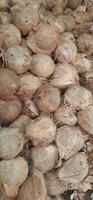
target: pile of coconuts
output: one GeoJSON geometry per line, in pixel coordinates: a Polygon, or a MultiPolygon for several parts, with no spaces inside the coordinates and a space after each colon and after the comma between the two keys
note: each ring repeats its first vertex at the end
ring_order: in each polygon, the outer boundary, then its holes
{"type": "Polygon", "coordinates": [[[70,200],[84,200],[84,194],[88,191],[93,191],[93,1],[91,0],[4,0],[0,0],[0,200],[65,200],[64,193],[70,191],[71,195],[70,200]]]}

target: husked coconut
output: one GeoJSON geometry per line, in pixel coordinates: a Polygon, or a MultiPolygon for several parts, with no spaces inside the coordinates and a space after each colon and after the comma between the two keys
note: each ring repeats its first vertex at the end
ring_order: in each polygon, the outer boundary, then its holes
{"type": "Polygon", "coordinates": [[[92,135],[93,135],[93,105],[91,105],[87,107],[83,110],[79,112],[78,113],[77,118],[78,116],[78,123],[82,129],[83,129],[88,133],[92,135]]]}
{"type": "Polygon", "coordinates": [[[56,67],[51,79],[51,85],[52,85],[61,89],[67,88],[72,85],[77,84],[79,79],[78,74],[75,68],[75,67],[70,64],[65,63],[61,63],[63,64],[60,64],[56,67]]]}
{"type": "Polygon", "coordinates": [[[13,159],[15,157],[20,153],[23,147],[24,143],[24,139],[20,130],[19,132],[19,129],[15,128],[3,128],[1,129],[0,130],[0,158],[7,160],[13,159]]]}
{"type": "Polygon", "coordinates": [[[84,142],[83,135],[79,128],[74,126],[71,126],[65,125],[57,129],[56,143],[61,159],[65,159],[66,160],[68,159],[77,153],[83,148],[84,142]]]}
{"type": "Polygon", "coordinates": [[[24,35],[28,35],[31,31],[36,29],[38,22],[38,10],[33,5],[27,4],[29,5],[24,6],[26,5],[16,6],[12,7],[11,12],[12,10],[13,22],[18,29],[19,29],[23,36],[24,35]]]}
{"type": "Polygon", "coordinates": [[[23,102],[22,113],[30,117],[30,118],[34,118],[38,116],[39,114],[39,112],[33,101],[29,99],[28,99],[23,102]]]}
{"type": "Polygon", "coordinates": [[[54,141],[56,134],[56,127],[52,119],[48,116],[43,115],[39,117],[32,121],[31,122],[27,127],[26,130],[26,135],[31,141],[34,146],[41,147],[45,147],[52,143],[54,141]]]}
{"type": "Polygon", "coordinates": [[[93,71],[92,70],[83,74],[82,75],[80,78],[80,81],[81,85],[91,91],[92,95],[93,93],[93,71]]]}
{"type": "Polygon", "coordinates": [[[11,160],[8,160],[0,161],[0,181],[4,189],[6,196],[12,198],[12,197],[16,197],[18,193],[19,187],[23,184],[26,179],[28,175],[28,166],[26,161],[21,157],[17,157],[11,160]]]}
{"type": "Polygon", "coordinates": [[[58,176],[57,171],[54,170],[45,174],[45,181],[47,189],[49,195],[54,196],[58,196],[63,193],[64,193],[64,192],[67,188],[66,184],[64,184],[59,180],[58,176]]]}
{"type": "Polygon", "coordinates": [[[16,93],[19,86],[19,78],[16,74],[16,73],[11,70],[3,68],[0,68],[0,99],[5,100],[11,97],[16,93]]]}
{"type": "Polygon", "coordinates": [[[78,7],[82,0],[74,0],[76,1],[72,0],[69,0],[67,4],[68,7],[72,9],[76,9],[78,7]]]}
{"type": "Polygon", "coordinates": [[[30,69],[31,65],[31,60],[32,60],[29,50],[28,52],[28,48],[17,45],[13,45],[7,49],[4,56],[5,58],[5,63],[7,67],[8,68],[14,71],[18,74],[20,74],[25,72],[30,69]]]}
{"type": "Polygon", "coordinates": [[[88,33],[82,33],[77,40],[77,45],[79,52],[84,53],[87,55],[91,55],[93,52],[93,43],[90,41],[93,41],[93,35],[92,35],[88,33]]]}
{"type": "Polygon", "coordinates": [[[31,121],[30,117],[29,117],[26,115],[23,114],[21,115],[14,121],[10,124],[10,127],[13,128],[20,128],[18,129],[24,133],[27,126],[30,122],[31,121]]]}
{"type": "MultiPolygon", "coordinates": [[[[4,11],[0,11],[0,24],[12,23],[12,17],[11,13],[6,12],[4,11]]],[[[0,3],[1,3],[1,2],[0,1],[0,3]]]]}
{"type": "Polygon", "coordinates": [[[70,106],[64,105],[58,109],[54,114],[54,118],[58,124],[63,124],[61,125],[65,124],[70,125],[75,125],[77,122],[77,118],[74,112],[73,111],[73,110],[70,106]]]}
{"type": "Polygon", "coordinates": [[[73,86],[68,89],[65,93],[64,98],[64,102],[70,106],[74,109],[76,110],[80,110],[83,109],[89,105],[91,105],[93,101],[91,92],[83,87],[79,85],[75,86],[73,86]]]}
{"type": "Polygon", "coordinates": [[[69,32],[73,30],[75,26],[75,21],[73,17],[69,14],[65,15],[61,15],[61,17],[65,26],[65,31],[69,32]]]}
{"type": "Polygon", "coordinates": [[[35,101],[36,105],[40,111],[45,112],[52,112],[56,111],[58,107],[60,104],[60,93],[58,89],[50,85],[41,85],[41,86],[37,91],[35,95],[35,101]]]}
{"type": "Polygon", "coordinates": [[[26,74],[22,74],[19,78],[20,82],[19,80],[19,86],[18,91],[17,93],[19,97],[23,100],[27,99],[31,99],[31,98],[40,86],[41,84],[41,82],[39,78],[35,76],[30,73],[24,73],[26,74]]]}
{"type": "Polygon", "coordinates": [[[0,10],[6,10],[9,6],[9,4],[10,0],[0,0],[0,10]]]}
{"type": "Polygon", "coordinates": [[[17,119],[17,118],[21,112],[22,108],[22,104],[20,100],[17,96],[14,96],[14,98],[7,101],[0,100],[0,122],[4,123],[8,123],[12,122],[17,119]]]}
{"type": "Polygon", "coordinates": [[[61,41],[58,46],[55,52],[55,58],[60,62],[64,62],[72,64],[74,64],[76,59],[77,53],[77,48],[75,44],[72,40],[66,39],[65,39],[61,41]]]}
{"type": "Polygon", "coordinates": [[[55,67],[56,67],[55,64],[50,56],[43,54],[35,54],[37,55],[33,55],[31,65],[31,69],[30,69],[32,73],[39,77],[45,77],[45,78],[50,76],[54,71],[55,67]]]}
{"type": "Polygon", "coordinates": [[[63,167],[59,170],[58,176],[60,180],[65,182],[66,183],[71,184],[69,183],[76,184],[82,182],[88,173],[88,165],[87,158],[86,154],[82,153],[79,153],[77,154],[64,163],[63,167]]]}
{"type": "Polygon", "coordinates": [[[42,25],[38,26],[37,30],[28,36],[27,41],[27,46],[35,53],[42,53],[50,55],[55,49],[57,46],[59,39],[59,34],[55,27],[52,26],[48,24],[44,25],[42,25]]]}
{"type": "Polygon", "coordinates": [[[42,172],[45,173],[48,171],[52,170],[55,166],[57,162],[58,158],[58,153],[57,149],[55,145],[49,145],[49,146],[41,148],[39,147],[35,147],[31,149],[31,156],[33,163],[34,167],[35,167],[42,172]]]}
{"type": "Polygon", "coordinates": [[[32,177],[29,176],[27,179],[20,188],[19,190],[18,199],[19,200],[34,200],[34,196],[33,187],[33,181],[32,177]]]}
{"type": "Polygon", "coordinates": [[[1,37],[0,44],[1,42],[0,47],[1,47],[5,49],[13,45],[19,45],[21,42],[21,33],[20,32],[15,25],[8,23],[6,24],[4,24],[0,25],[0,39],[1,37]]]}

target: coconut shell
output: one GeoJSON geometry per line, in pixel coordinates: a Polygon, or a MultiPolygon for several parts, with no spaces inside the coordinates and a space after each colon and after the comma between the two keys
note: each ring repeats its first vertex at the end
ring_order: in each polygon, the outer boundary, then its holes
{"type": "Polygon", "coordinates": [[[71,158],[67,161],[65,162],[63,167],[59,170],[58,176],[61,181],[65,181],[63,182],[70,184],[68,183],[76,184],[82,182],[88,173],[88,165],[87,158],[86,154],[82,153],[78,153],[78,154],[71,158]]]}
{"type": "Polygon", "coordinates": [[[25,72],[30,69],[31,65],[31,55],[27,48],[26,47],[18,46],[20,45],[15,45],[13,46],[8,48],[6,51],[4,57],[5,55],[5,63],[7,67],[8,68],[14,71],[18,74],[24,73],[25,72]]]}
{"type": "Polygon", "coordinates": [[[53,121],[50,117],[42,115],[31,122],[26,129],[26,135],[31,141],[34,146],[41,147],[45,147],[52,143],[54,141],[56,134],[56,129],[55,125],[53,121]]]}
{"type": "Polygon", "coordinates": [[[1,25],[0,26],[0,36],[1,38],[0,43],[0,47],[4,48],[5,49],[13,45],[19,45],[21,42],[21,36],[20,32],[15,25],[11,24],[3,24],[1,25]]]}
{"type": "Polygon", "coordinates": [[[31,156],[33,163],[34,166],[39,170],[44,173],[46,173],[48,171],[52,170],[55,166],[57,162],[58,158],[58,152],[56,146],[52,145],[47,146],[49,147],[38,148],[40,147],[37,148],[35,147],[31,149],[31,156]]]}
{"type": "Polygon", "coordinates": [[[78,113],[78,123],[82,129],[83,129],[88,133],[92,135],[93,135],[93,116],[92,118],[93,114],[93,105],[91,105],[87,107],[83,110],[78,113]]]}
{"type": "Polygon", "coordinates": [[[31,65],[31,72],[37,76],[40,77],[45,77],[45,78],[50,76],[54,71],[55,67],[56,67],[54,62],[53,61],[50,56],[43,54],[35,54],[37,55],[33,55],[31,65]]]}
{"type": "Polygon", "coordinates": [[[71,107],[67,106],[68,105],[64,105],[61,107],[55,112],[54,117],[54,118],[58,124],[63,124],[61,125],[65,124],[70,125],[75,125],[77,122],[77,118],[71,107]]]}
{"type": "Polygon", "coordinates": [[[52,112],[56,111],[58,107],[60,104],[60,93],[58,89],[50,85],[42,85],[37,91],[35,95],[35,101],[36,105],[40,111],[45,112],[52,112]]]}
{"type": "Polygon", "coordinates": [[[39,78],[35,76],[30,73],[27,73],[22,75],[21,74],[20,79],[18,91],[17,93],[19,97],[23,100],[27,99],[31,99],[31,98],[35,92],[36,92],[39,87],[40,87],[41,83],[39,78]]]}
{"type": "Polygon", "coordinates": [[[17,157],[17,158],[10,160],[8,160],[0,161],[0,179],[1,183],[3,186],[5,193],[7,197],[12,197],[10,198],[17,196],[19,187],[23,184],[27,177],[28,173],[28,166],[26,161],[21,157],[17,157]]]}
{"type": "Polygon", "coordinates": [[[24,133],[27,125],[30,123],[31,119],[26,115],[20,115],[17,119],[10,124],[10,127],[13,128],[19,128],[21,132],[22,130],[22,133],[24,133]]]}
{"type": "Polygon", "coordinates": [[[14,128],[2,128],[4,129],[0,129],[0,158],[5,159],[3,160],[8,160],[12,159],[18,155],[22,149],[24,144],[24,139],[22,135],[21,131],[18,130],[20,129],[14,128]]]}
{"type": "Polygon", "coordinates": [[[48,25],[40,25],[35,32],[34,32],[30,35],[29,36],[27,40],[27,46],[35,53],[42,53],[50,55],[55,49],[58,43],[59,38],[59,34],[53,26],[46,24],[48,25]]]}
{"type": "Polygon", "coordinates": [[[61,89],[63,89],[67,88],[72,85],[75,85],[78,81],[79,79],[78,74],[74,66],[70,65],[72,64],[63,63],[63,64],[56,65],[58,66],[56,67],[50,82],[51,82],[52,85],[61,89]]]}
{"type": "Polygon", "coordinates": [[[89,105],[91,105],[93,101],[92,99],[92,95],[91,92],[84,88],[84,87],[77,85],[78,86],[73,86],[68,89],[65,93],[64,98],[64,102],[70,106],[75,110],[79,110],[83,109],[89,105]]]}
{"type": "Polygon", "coordinates": [[[15,95],[14,99],[13,99],[6,101],[0,100],[0,122],[5,123],[9,123],[14,121],[15,120],[16,120],[20,113],[22,108],[22,105],[20,99],[16,96],[15,95]]]}
{"type": "Polygon", "coordinates": [[[38,22],[38,10],[33,6],[29,4],[25,6],[16,7],[18,6],[16,6],[12,7],[13,22],[18,29],[19,29],[23,36],[24,35],[28,35],[32,30],[36,29],[38,22]]]}
{"type": "Polygon", "coordinates": [[[61,159],[65,159],[66,160],[68,159],[77,153],[83,148],[84,142],[83,136],[82,133],[78,127],[71,126],[65,125],[57,129],[56,143],[61,159]]]}
{"type": "Polygon", "coordinates": [[[5,100],[6,100],[15,94],[19,86],[19,77],[15,74],[16,73],[8,69],[2,68],[0,70],[0,99],[5,100]]]}
{"type": "Polygon", "coordinates": [[[30,118],[34,118],[38,116],[39,114],[39,112],[33,101],[29,99],[28,99],[23,102],[22,113],[30,117],[30,118]]]}

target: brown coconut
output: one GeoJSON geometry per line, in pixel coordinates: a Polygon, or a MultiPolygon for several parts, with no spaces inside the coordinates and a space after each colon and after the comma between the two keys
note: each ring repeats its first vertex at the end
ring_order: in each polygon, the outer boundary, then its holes
{"type": "Polygon", "coordinates": [[[35,167],[42,172],[45,173],[48,171],[52,170],[55,166],[58,160],[58,153],[57,149],[55,145],[49,145],[48,147],[44,147],[42,148],[38,147],[38,148],[36,147],[32,148],[31,151],[31,156],[33,163],[34,167],[35,167]]]}
{"type": "Polygon", "coordinates": [[[9,6],[10,0],[0,0],[0,10],[7,10],[9,6]]]}
{"type": "Polygon", "coordinates": [[[79,128],[74,126],[71,126],[65,125],[57,129],[56,143],[61,159],[65,159],[66,160],[68,159],[79,152],[83,147],[84,143],[83,135],[79,128]]]}
{"type": "Polygon", "coordinates": [[[61,18],[65,26],[65,31],[69,32],[73,30],[75,26],[75,21],[73,17],[69,14],[65,15],[61,15],[61,18]]]}
{"type": "Polygon", "coordinates": [[[8,68],[14,71],[18,74],[24,73],[25,72],[30,69],[31,65],[31,55],[29,51],[28,52],[28,48],[17,45],[16,45],[9,47],[6,51],[4,56],[5,58],[5,63],[7,67],[8,68]]]}
{"type": "Polygon", "coordinates": [[[27,127],[26,131],[26,135],[31,141],[34,146],[41,147],[45,147],[52,143],[54,141],[56,134],[56,127],[53,121],[50,117],[46,115],[46,116],[43,115],[39,117],[32,121],[31,122],[27,127]]]}
{"type": "Polygon", "coordinates": [[[28,166],[26,161],[21,157],[18,157],[11,160],[8,160],[0,161],[0,180],[5,192],[6,196],[11,198],[17,196],[19,188],[24,182],[26,179],[28,175],[28,166]]]}
{"type": "Polygon", "coordinates": [[[91,42],[93,39],[93,35],[86,33],[82,33],[77,40],[77,44],[78,50],[79,52],[84,53],[87,55],[91,55],[93,52],[93,43],[91,42]]]}
{"type": "Polygon", "coordinates": [[[56,111],[58,107],[60,104],[60,93],[58,89],[50,85],[42,85],[37,91],[35,95],[35,101],[36,105],[40,111],[45,112],[52,112],[56,111]]]}
{"type": "Polygon", "coordinates": [[[10,13],[3,11],[1,11],[0,14],[0,24],[12,23],[12,17],[10,13]]]}
{"type": "Polygon", "coordinates": [[[29,99],[28,99],[23,102],[22,113],[30,117],[30,118],[34,118],[38,116],[39,114],[39,112],[33,101],[29,99]]]}

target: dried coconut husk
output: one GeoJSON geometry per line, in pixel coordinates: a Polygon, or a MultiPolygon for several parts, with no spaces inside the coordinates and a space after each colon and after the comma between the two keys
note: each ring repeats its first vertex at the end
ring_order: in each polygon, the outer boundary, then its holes
{"type": "Polygon", "coordinates": [[[8,69],[2,68],[0,68],[0,99],[6,100],[15,94],[19,86],[19,78],[16,74],[16,73],[8,69]]]}
{"type": "Polygon", "coordinates": [[[54,114],[54,119],[56,120],[57,124],[61,125],[60,124],[62,125],[65,124],[72,126],[70,125],[75,125],[77,122],[77,118],[74,112],[73,111],[73,110],[70,106],[64,105],[60,107],[54,114]]]}
{"type": "Polygon", "coordinates": [[[93,43],[91,41],[93,40],[93,36],[88,33],[82,33],[77,40],[77,44],[78,50],[79,52],[84,53],[87,55],[91,55],[93,52],[93,43]]]}
{"type": "Polygon", "coordinates": [[[64,193],[64,192],[67,188],[67,186],[60,181],[57,174],[57,171],[53,170],[54,171],[51,171],[45,174],[45,181],[48,193],[48,195],[53,196],[58,196],[63,193],[64,193]]]}
{"type": "Polygon", "coordinates": [[[4,128],[0,129],[0,158],[5,160],[9,160],[14,158],[20,153],[23,148],[24,143],[24,139],[22,135],[22,132],[18,130],[20,129],[15,128],[4,128]]]}
{"type": "Polygon", "coordinates": [[[31,98],[35,92],[36,92],[39,87],[40,87],[41,83],[39,78],[35,76],[30,73],[26,73],[24,74],[23,74],[19,77],[20,79],[18,91],[17,93],[19,97],[23,100],[27,99],[31,99],[31,98]]]}
{"type": "Polygon", "coordinates": [[[63,167],[59,170],[58,176],[61,181],[65,181],[63,182],[70,184],[68,183],[76,184],[82,182],[88,173],[88,165],[87,158],[86,154],[82,153],[79,153],[77,154],[64,163],[63,167]]]}
{"type": "Polygon", "coordinates": [[[36,105],[40,111],[45,112],[52,112],[56,111],[58,107],[60,104],[60,93],[58,89],[50,85],[41,85],[41,86],[37,91],[35,95],[35,101],[36,105]]]}
{"type": "Polygon", "coordinates": [[[9,7],[10,0],[0,0],[0,10],[7,10],[9,7]]]}
{"type": "Polygon", "coordinates": [[[27,100],[24,100],[22,109],[22,113],[30,117],[30,118],[34,118],[38,116],[39,114],[39,112],[33,101],[29,99],[25,99],[27,100]]]}
{"type": "Polygon", "coordinates": [[[12,46],[14,45],[10,46],[12,47],[7,48],[7,49],[4,55],[5,59],[5,63],[7,67],[8,68],[14,71],[18,74],[24,73],[25,72],[30,69],[31,65],[31,59],[32,61],[31,55],[28,49],[28,48],[17,45],[12,46]]]}
{"type": "Polygon", "coordinates": [[[74,64],[76,59],[77,53],[77,48],[74,42],[68,39],[64,39],[64,37],[61,42],[59,44],[55,52],[55,59],[56,57],[57,61],[62,62],[71,63],[69,64],[74,64]]]}
{"type": "Polygon", "coordinates": [[[16,120],[20,113],[22,108],[22,105],[20,99],[16,96],[13,97],[13,98],[7,101],[0,100],[0,122],[5,123],[9,123],[14,121],[15,120],[16,120]]]}
{"type": "Polygon", "coordinates": [[[80,82],[82,85],[84,87],[91,91],[92,95],[93,93],[93,71],[89,71],[91,72],[87,72],[83,74],[82,75],[80,78],[80,82]]]}
{"type": "Polygon", "coordinates": [[[79,110],[83,109],[89,105],[91,105],[93,101],[91,92],[83,87],[79,85],[75,86],[73,86],[68,89],[65,93],[64,98],[64,103],[70,106],[71,106],[71,108],[78,111],[79,110]]]}
{"type": "Polygon", "coordinates": [[[62,15],[60,16],[65,26],[65,31],[68,31],[69,32],[73,30],[75,26],[75,22],[74,18],[70,15],[72,14],[68,14],[66,15],[62,15]]]}
{"type": "Polygon", "coordinates": [[[68,40],[70,40],[74,42],[75,44],[75,38],[72,32],[64,32],[63,34],[62,32],[62,36],[61,39],[65,41],[68,40]]]}
{"type": "Polygon", "coordinates": [[[39,8],[40,4],[41,4],[41,0],[21,0],[23,1],[15,0],[11,0],[11,6],[20,6],[18,7],[27,6],[29,5],[30,7],[31,5],[35,7],[35,8],[39,8]]]}
{"type": "Polygon", "coordinates": [[[20,32],[15,25],[11,24],[7,23],[9,24],[4,24],[0,25],[0,39],[1,37],[0,42],[0,47],[4,48],[5,49],[13,45],[19,45],[21,42],[21,36],[20,32]]]}
{"type": "Polygon", "coordinates": [[[78,118],[78,123],[82,129],[83,129],[88,133],[92,135],[93,135],[93,105],[91,105],[87,107],[83,110],[79,112],[77,116],[78,118]]]}
{"type": "Polygon", "coordinates": [[[26,179],[28,175],[28,166],[26,161],[21,157],[18,157],[11,160],[8,160],[0,161],[0,181],[4,189],[6,196],[11,198],[17,196],[19,188],[24,182],[26,179]]]}
{"type": "Polygon", "coordinates": [[[34,146],[39,147],[45,147],[52,143],[54,141],[56,134],[56,127],[53,121],[50,117],[46,115],[46,116],[43,115],[39,117],[32,121],[31,122],[27,127],[26,130],[26,135],[31,141],[34,146]]]}
{"type": "Polygon", "coordinates": [[[75,67],[70,64],[65,63],[59,64],[58,63],[57,67],[56,67],[52,77],[50,81],[52,83],[50,84],[61,89],[64,89],[69,87],[69,86],[77,84],[79,79],[78,74],[75,68],[75,67]]]}
{"type": "Polygon", "coordinates": [[[55,145],[49,145],[48,147],[44,147],[42,148],[38,147],[38,148],[36,147],[32,148],[31,151],[31,156],[33,163],[34,167],[35,167],[43,173],[47,173],[45,172],[52,170],[54,167],[55,169],[56,164],[58,160],[58,153],[57,149],[55,145]]]}
{"type": "Polygon", "coordinates": [[[31,177],[29,176],[25,183],[22,186],[19,191],[18,200],[46,200],[47,198],[47,194],[45,182],[43,174],[39,171],[37,169],[33,168],[32,172],[32,176],[31,177]]]}
{"type": "Polygon", "coordinates": [[[85,6],[81,6],[79,7],[73,12],[72,13],[73,18],[74,17],[76,24],[82,24],[82,25],[86,22],[88,21],[88,15],[86,11],[86,7],[85,6]]]}
{"type": "Polygon", "coordinates": [[[28,115],[23,115],[23,114],[19,116],[16,120],[11,123],[9,127],[14,128],[19,128],[20,132],[21,130],[23,134],[24,133],[26,129],[26,128],[30,122],[31,121],[30,117],[26,116],[28,115]]]}
{"type": "Polygon", "coordinates": [[[1,11],[0,14],[0,24],[12,23],[12,18],[11,13],[3,11],[1,11]]]}
{"type": "Polygon", "coordinates": [[[80,4],[82,1],[83,0],[74,0],[76,1],[72,0],[68,0],[68,2],[67,6],[72,9],[76,9],[80,4]]]}
{"type": "Polygon", "coordinates": [[[54,51],[58,43],[59,39],[59,34],[57,30],[56,31],[55,27],[52,26],[48,24],[46,25],[42,25],[38,26],[37,30],[36,31],[31,33],[28,37],[27,40],[27,46],[35,53],[44,53],[49,55],[50,54],[54,51]]]}
{"type": "Polygon", "coordinates": [[[11,9],[12,14],[13,18],[13,22],[18,29],[19,29],[23,36],[24,35],[28,35],[31,31],[36,29],[38,22],[38,9],[37,9],[33,6],[29,4],[25,6],[13,6],[11,9]]]}
{"type": "Polygon", "coordinates": [[[75,66],[77,71],[78,71],[78,73],[82,74],[86,72],[88,72],[92,69],[92,65],[91,61],[87,58],[87,55],[82,53],[78,53],[75,61],[74,66],[75,66]]]}
{"type": "Polygon", "coordinates": [[[31,68],[31,72],[37,76],[40,77],[44,77],[44,78],[48,77],[53,73],[56,66],[54,62],[50,56],[43,54],[37,54],[32,56],[31,68]]]}
{"type": "Polygon", "coordinates": [[[66,160],[68,159],[79,152],[83,147],[84,143],[83,135],[79,128],[74,126],[71,126],[65,125],[57,129],[56,143],[61,159],[65,159],[66,160]]]}

